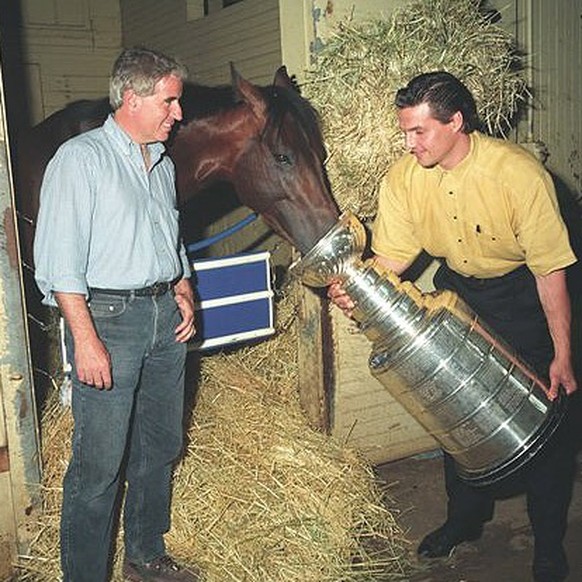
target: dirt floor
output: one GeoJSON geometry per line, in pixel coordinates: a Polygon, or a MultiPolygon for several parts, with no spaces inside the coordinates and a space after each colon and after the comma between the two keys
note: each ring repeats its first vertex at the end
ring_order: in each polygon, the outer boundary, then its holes
{"type": "MultiPolygon", "coordinates": [[[[494,519],[486,525],[481,539],[475,542],[460,544],[449,559],[431,560],[420,560],[416,558],[416,548],[424,535],[442,524],[445,518],[446,501],[440,452],[430,453],[383,465],[377,468],[380,478],[388,484],[390,493],[401,513],[400,522],[407,531],[408,539],[412,542],[411,551],[418,570],[408,582],[527,582],[531,580],[531,565],[533,554],[533,540],[526,512],[524,495],[497,501],[494,519]]],[[[581,582],[582,576],[582,455],[578,455],[578,468],[569,518],[569,524],[565,544],[571,571],[567,582],[581,582]]]]}

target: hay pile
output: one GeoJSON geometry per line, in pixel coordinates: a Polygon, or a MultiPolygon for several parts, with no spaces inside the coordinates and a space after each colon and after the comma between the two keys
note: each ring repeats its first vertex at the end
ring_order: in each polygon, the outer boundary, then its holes
{"type": "Polygon", "coordinates": [[[388,19],[371,20],[360,24],[342,23],[322,47],[302,89],[321,113],[329,154],[328,170],[336,199],[342,210],[351,210],[362,218],[370,218],[375,214],[377,189],[388,168],[404,152],[404,142],[398,128],[393,102],[396,91],[418,74],[434,70],[446,70],[463,80],[472,92],[477,102],[479,113],[487,131],[493,134],[505,134],[519,105],[528,94],[512,37],[478,9],[482,2],[475,0],[416,0],[399,9],[388,19]]]}
{"type": "MultiPolygon", "coordinates": [[[[185,562],[195,562],[206,572],[208,582],[239,581],[298,582],[407,580],[409,576],[407,543],[370,468],[355,454],[330,438],[310,430],[300,409],[296,392],[296,338],[292,300],[288,298],[279,307],[279,331],[274,339],[228,354],[203,358],[202,377],[184,458],[176,470],[173,503],[173,528],[167,540],[171,552],[185,562]]],[[[43,418],[44,508],[38,524],[38,535],[29,557],[21,557],[22,574],[19,580],[51,581],[59,579],[58,552],[58,524],[62,476],[68,456],[71,422],[69,411],[61,411],[56,397],[43,418]]],[[[115,562],[113,581],[120,581],[120,551],[115,562]]]]}

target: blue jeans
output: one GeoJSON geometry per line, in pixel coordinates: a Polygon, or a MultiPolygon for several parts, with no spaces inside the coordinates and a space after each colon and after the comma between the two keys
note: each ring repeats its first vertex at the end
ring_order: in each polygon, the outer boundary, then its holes
{"type": "MultiPolygon", "coordinates": [[[[163,534],[169,530],[172,465],[181,452],[183,432],[184,377],[186,345],[176,342],[174,331],[181,319],[172,292],[159,297],[125,297],[98,293],[91,299],[90,308],[97,331],[111,355],[113,384],[111,390],[102,390],[80,383],[73,368],[72,410],[75,423],[72,444],[72,456],[64,479],[61,524],[61,563],[65,582],[102,582],[107,579],[110,562],[111,539],[118,508],[117,501],[123,493],[121,485],[127,481],[124,509],[125,555],[130,561],[147,562],[165,553],[163,534]]],[[[74,345],[68,329],[66,339],[70,362],[74,362],[74,345]]]]}

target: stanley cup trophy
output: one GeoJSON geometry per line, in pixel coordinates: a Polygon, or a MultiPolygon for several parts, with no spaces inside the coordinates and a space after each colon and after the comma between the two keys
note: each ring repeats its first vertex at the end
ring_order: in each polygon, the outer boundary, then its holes
{"type": "Polygon", "coordinates": [[[365,226],[352,214],[347,211],[313,249],[290,268],[308,286],[322,287],[339,280],[356,305],[353,315],[361,330],[373,344],[369,365],[372,373],[407,410],[455,459],[461,477],[472,485],[481,486],[496,482],[524,465],[536,454],[556,429],[564,413],[565,398],[560,397],[553,402],[546,397],[547,389],[531,370],[516,358],[510,347],[493,334],[457,295],[448,291],[424,295],[411,283],[403,282],[392,272],[381,268],[372,260],[361,260],[366,240],[365,226]]]}

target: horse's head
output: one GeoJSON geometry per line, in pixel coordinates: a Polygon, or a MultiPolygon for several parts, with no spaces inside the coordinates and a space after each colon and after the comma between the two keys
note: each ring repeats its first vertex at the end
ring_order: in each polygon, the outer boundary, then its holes
{"type": "Polygon", "coordinates": [[[310,104],[300,96],[284,66],[277,71],[272,87],[260,88],[243,79],[232,66],[232,82],[235,93],[240,101],[241,127],[249,128],[248,136],[233,166],[231,179],[242,203],[259,213],[276,232],[288,240],[302,253],[308,251],[337,221],[339,214],[337,206],[332,197],[324,165],[326,155],[317,114],[310,104]]]}

